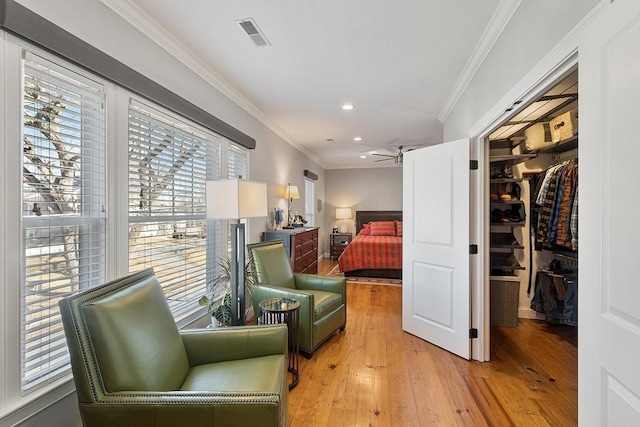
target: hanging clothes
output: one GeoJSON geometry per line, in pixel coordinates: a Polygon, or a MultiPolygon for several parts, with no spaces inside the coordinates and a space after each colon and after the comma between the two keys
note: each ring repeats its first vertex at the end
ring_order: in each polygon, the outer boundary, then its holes
{"type": "Polygon", "coordinates": [[[543,177],[536,187],[536,193],[534,198],[536,206],[532,207],[538,212],[535,228],[535,235],[536,249],[541,249],[543,245],[559,246],[566,249],[577,250],[578,241],[577,230],[578,195],[578,163],[573,159],[550,167],[542,173],[543,177]]]}
{"type": "Polygon", "coordinates": [[[535,286],[535,292],[530,307],[535,311],[544,314],[547,322],[555,324],[562,324],[574,326],[578,326],[578,286],[577,269],[571,269],[551,270],[547,267],[537,270],[535,286]]]}

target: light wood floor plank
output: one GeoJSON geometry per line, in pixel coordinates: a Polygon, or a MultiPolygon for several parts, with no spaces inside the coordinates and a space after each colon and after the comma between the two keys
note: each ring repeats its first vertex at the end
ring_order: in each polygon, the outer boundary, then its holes
{"type": "MultiPolygon", "coordinates": [[[[483,363],[465,360],[403,331],[401,318],[402,288],[398,286],[383,286],[367,284],[348,284],[348,314],[346,330],[334,335],[318,349],[310,361],[300,356],[300,383],[289,395],[288,427],[373,426],[377,427],[462,426],[577,426],[577,351],[576,328],[550,325],[541,321],[521,320],[517,328],[492,328],[492,361],[483,363]]],[[[337,262],[324,261],[319,264],[319,274],[327,274],[337,262]]]]}

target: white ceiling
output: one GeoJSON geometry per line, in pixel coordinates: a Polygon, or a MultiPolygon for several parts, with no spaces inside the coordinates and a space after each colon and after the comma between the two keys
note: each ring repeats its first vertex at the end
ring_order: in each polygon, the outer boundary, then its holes
{"type": "Polygon", "coordinates": [[[375,148],[379,153],[395,152],[398,145],[413,146],[442,142],[442,123],[457,99],[519,3],[515,0],[287,0],[228,1],[224,0],[101,0],[106,4],[222,91],[290,143],[308,155],[326,169],[360,167],[395,166],[393,161],[373,162],[382,158],[366,155],[375,148]],[[252,17],[273,46],[257,48],[236,21],[252,17]],[[351,111],[343,111],[340,106],[348,101],[357,107],[351,111]],[[362,136],[363,142],[353,141],[354,136],[362,136]]]}

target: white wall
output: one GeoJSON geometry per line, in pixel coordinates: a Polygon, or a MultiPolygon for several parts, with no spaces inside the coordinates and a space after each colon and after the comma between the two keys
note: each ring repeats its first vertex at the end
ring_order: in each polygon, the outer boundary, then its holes
{"type": "MultiPolygon", "coordinates": [[[[458,102],[444,122],[444,141],[450,141],[471,136],[468,131],[519,81],[597,4],[600,0],[524,0],[515,13],[458,102]]],[[[505,109],[511,105],[504,105],[505,109]]]]}

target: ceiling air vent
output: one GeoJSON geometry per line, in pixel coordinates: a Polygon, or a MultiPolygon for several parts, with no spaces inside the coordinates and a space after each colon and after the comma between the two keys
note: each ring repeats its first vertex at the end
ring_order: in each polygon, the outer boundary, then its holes
{"type": "Polygon", "coordinates": [[[251,39],[257,47],[262,47],[271,46],[271,44],[264,34],[262,33],[253,19],[254,18],[247,18],[236,21],[242,28],[245,32],[251,39]]]}

